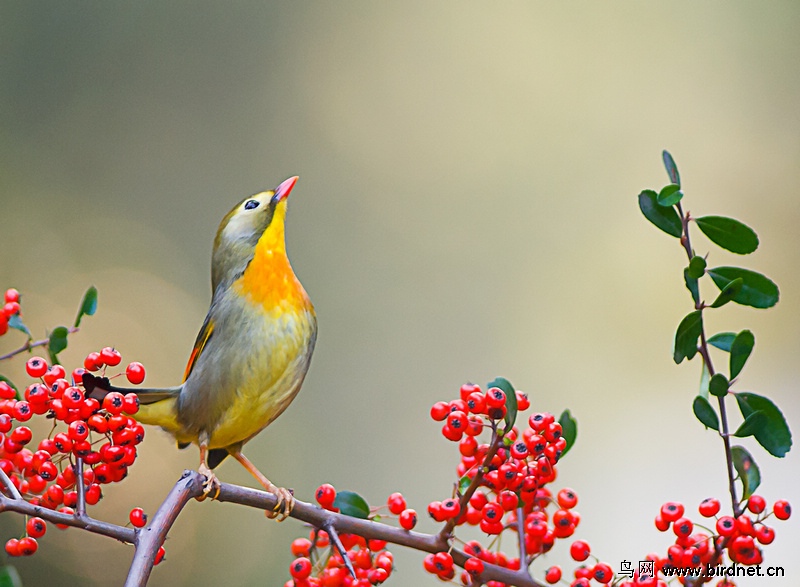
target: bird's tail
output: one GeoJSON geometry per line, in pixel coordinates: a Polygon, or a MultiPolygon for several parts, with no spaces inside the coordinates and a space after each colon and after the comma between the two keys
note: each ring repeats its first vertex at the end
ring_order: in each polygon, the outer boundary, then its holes
{"type": "Polygon", "coordinates": [[[181,386],[166,388],[123,388],[112,385],[107,377],[98,377],[89,373],[84,373],[82,378],[86,397],[92,397],[101,402],[109,392],[135,393],[139,399],[140,409],[135,415],[136,420],[145,424],[157,425],[177,435],[181,428],[177,420],[176,402],[181,390],[181,386]]]}

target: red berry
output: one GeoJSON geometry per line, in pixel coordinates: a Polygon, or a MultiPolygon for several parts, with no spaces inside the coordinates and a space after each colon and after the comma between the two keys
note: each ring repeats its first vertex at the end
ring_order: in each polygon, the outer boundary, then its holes
{"type": "Polygon", "coordinates": [[[545,576],[546,581],[551,584],[557,583],[561,580],[562,574],[562,570],[560,566],[554,565],[547,569],[545,576]]]}
{"type": "Polygon", "coordinates": [[[161,546],[157,552],[154,562],[155,566],[159,564],[164,560],[165,556],[165,550],[163,546],[161,546]]]}
{"type": "Polygon", "coordinates": [[[503,490],[498,494],[497,501],[503,509],[507,512],[516,509],[519,504],[519,500],[517,495],[512,491],[507,490],[503,490]]]}
{"type": "Polygon", "coordinates": [[[775,537],[775,533],[773,529],[764,525],[760,525],[756,530],[756,538],[758,542],[765,545],[769,544],[773,541],[775,537]]]}
{"type": "Polygon", "coordinates": [[[446,519],[450,519],[455,518],[459,515],[460,511],[460,505],[457,499],[450,498],[445,500],[441,502],[441,509],[440,507],[441,515],[446,519]]]}
{"type": "Polygon", "coordinates": [[[391,513],[397,515],[401,514],[406,508],[406,502],[402,494],[398,492],[392,494],[388,497],[387,502],[388,508],[391,513]]]}
{"type": "Polygon", "coordinates": [[[121,361],[121,354],[116,350],[111,347],[104,347],[100,353],[100,357],[104,363],[110,366],[117,366],[121,361]]]}
{"type": "Polygon", "coordinates": [[[15,389],[5,381],[0,381],[0,399],[9,400],[17,398],[15,389]]]}
{"type": "Polygon", "coordinates": [[[729,516],[723,516],[718,519],[716,523],[716,527],[717,533],[721,536],[731,536],[736,529],[736,521],[733,517],[729,516]]]}
{"type": "Polygon", "coordinates": [[[38,544],[35,538],[30,537],[26,537],[19,540],[18,547],[18,551],[19,555],[26,556],[32,555],[36,552],[38,548],[38,544]]]}
{"type": "Polygon", "coordinates": [[[474,393],[481,393],[481,389],[478,385],[471,383],[467,383],[462,385],[460,389],[460,398],[466,402],[469,396],[474,393]]]}
{"type": "Polygon", "coordinates": [[[530,401],[527,394],[520,391],[516,391],[517,404],[517,408],[519,411],[523,411],[527,410],[530,406],[530,401]]]}
{"type": "Polygon", "coordinates": [[[542,432],[550,423],[554,422],[554,415],[547,413],[538,413],[532,414],[529,418],[529,425],[534,431],[538,432],[542,432]]]}
{"type": "Polygon", "coordinates": [[[493,408],[500,408],[505,406],[506,402],[506,396],[504,392],[499,388],[494,387],[489,389],[486,393],[485,400],[487,406],[493,408]]]}
{"type": "Polygon", "coordinates": [[[127,366],[126,371],[126,375],[130,383],[135,384],[140,384],[144,381],[145,377],[145,371],[144,367],[141,363],[137,362],[132,362],[127,366]]]}
{"type": "Polygon", "coordinates": [[[589,544],[585,541],[581,540],[575,540],[570,547],[570,554],[573,559],[578,562],[581,562],[587,559],[590,553],[590,548],[589,544]]]}
{"type": "Polygon", "coordinates": [[[701,503],[698,509],[700,514],[705,517],[712,517],[716,515],[720,510],[720,502],[715,498],[705,498],[701,503]]]}
{"type": "Polygon", "coordinates": [[[26,363],[26,371],[29,376],[36,378],[42,377],[46,372],[48,368],[47,362],[42,357],[34,356],[29,359],[26,363]]]}
{"type": "Polygon", "coordinates": [[[11,556],[20,556],[19,547],[19,540],[15,538],[11,538],[6,542],[5,547],[5,551],[11,556]]]}
{"type": "Polygon", "coordinates": [[[471,557],[466,560],[464,564],[464,568],[470,575],[475,576],[481,574],[484,570],[484,562],[476,557],[471,557]]]}
{"type": "Polygon", "coordinates": [[[753,513],[758,514],[764,511],[766,507],[766,500],[762,496],[756,495],[752,495],[748,500],[747,508],[753,513]]]}
{"type": "Polygon", "coordinates": [[[673,532],[680,538],[685,538],[691,535],[694,528],[692,521],[686,517],[682,517],[677,520],[673,523],[673,532]]]}
{"type": "Polygon", "coordinates": [[[290,574],[296,579],[300,580],[305,579],[310,576],[312,568],[311,561],[305,557],[300,557],[293,561],[290,566],[290,574]]]}
{"type": "Polygon", "coordinates": [[[145,526],[147,522],[147,516],[144,512],[142,508],[136,507],[131,510],[129,515],[129,519],[132,525],[137,528],[141,528],[145,526]]]}
{"type": "Polygon", "coordinates": [[[325,509],[330,509],[333,507],[333,503],[336,497],[336,489],[330,484],[326,483],[318,487],[315,493],[315,497],[318,503],[325,509]]]}
{"type": "Polygon", "coordinates": [[[577,504],[578,498],[575,492],[572,489],[566,488],[561,489],[557,495],[557,500],[560,506],[565,509],[569,509],[573,508],[577,504]]]}
{"type": "Polygon", "coordinates": [[[607,564],[602,562],[595,565],[593,571],[593,576],[595,580],[602,584],[606,584],[610,582],[613,578],[614,573],[611,567],[607,564]]]}
{"type": "Polygon", "coordinates": [[[99,370],[102,366],[102,360],[99,352],[90,352],[85,358],[83,364],[84,368],[88,371],[94,372],[99,370]]]}
{"type": "Polygon", "coordinates": [[[430,410],[430,414],[433,420],[438,421],[442,421],[446,419],[450,411],[449,406],[447,402],[440,401],[435,403],[430,410]]]}
{"type": "Polygon", "coordinates": [[[136,393],[129,393],[124,395],[123,401],[122,412],[129,415],[133,415],[137,413],[140,406],[140,402],[138,397],[136,393]]]}
{"type": "Polygon", "coordinates": [[[10,288],[5,291],[4,300],[6,303],[15,302],[19,303],[20,299],[20,295],[19,291],[13,288],[10,288]]]}
{"type": "Polygon", "coordinates": [[[12,431],[10,435],[11,440],[16,443],[24,446],[29,443],[32,438],[32,433],[31,429],[26,426],[19,426],[12,431]]]}
{"type": "Polygon", "coordinates": [[[310,540],[305,538],[297,538],[292,542],[291,546],[291,550],[292,554],[296,557],[307,557],[309,556],[312,544],[310,540]]]}
{"type": "Polygon", "coordinates": [[[28,519],[26,526],[26,531],[28,535],[33,538],[39,538],[45,534],[47,529],[46,522],[42,518],[38,517],[32,517],[28,519]]]}
{"type": "Polygon", "coordinates": [[[106,411],[113,415],[119,415],[122,411],[124,403],[124,397],[121,393],[112,391],[107,394],[103,399],[102,406],[106,411]]]}
{"type": "Polygon", "coordinates": [[[417,522],[417,513],[412,509],[407,509],[400,513],[399,522],[402,528],[406,530],[410,530],[414,528],[417,522]]]}
{"type": "Polygon", "coordinates": [[[76,441],[80,441],[85,440],[88,436],[89,432],[89,428],[87,424],[82,420],[77,420],[72,422],[69,426],[68,433],[71,440],[76,441]]]}
{"type": "Polygon", "coordinates": [[[660,512],[663,519],[668,522],[673,522],[682,516],[684,512],[684,507],[682,504],[675,502],[668,502],[661,506],[660,512]]]}
{"type": "Polygon", "coordinates": [[[781,520],[786,520],[790,518],[791,512],[791,507],[788,501],[784,500],[779,500],[774,503],[773,510],[776,517],[781,520]]]}

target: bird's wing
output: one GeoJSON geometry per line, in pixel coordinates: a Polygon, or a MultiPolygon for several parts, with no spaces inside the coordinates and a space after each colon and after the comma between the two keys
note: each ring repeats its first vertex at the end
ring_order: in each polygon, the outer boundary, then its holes
{"type": "Polygon", "coordinates": [[[214,323],[209,312],[206,317],[202,326],[199,332],[191,354],[186,367],[183,381],[186,381],[191,373],[196,363],[207,343],[210,339],[212,335],[214,327],[214,323]]]}

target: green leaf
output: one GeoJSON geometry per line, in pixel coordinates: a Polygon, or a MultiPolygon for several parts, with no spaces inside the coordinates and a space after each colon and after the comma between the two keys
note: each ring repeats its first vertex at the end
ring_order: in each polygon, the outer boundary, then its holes
{"type": "Polygon", "coordinates": [[[81,326],[80,325],[81,320],[84,315],[94,315],[97,309],[97,290],[95,286],[90,286],[85,293],[75,320],[75,327],[81,326]]]}
{"type": "Polygon", "coordinates": [[[50,355],[51,364],[61,364],[57,357],[58,354],[67,348],[67,337],[69,333],[67,327],[59,326],[54,329],[50,334],[48,346],[48,350],[50,355]]]}
{"type": "Polygon", "coordinates": [[[709,307],[716,308],[720,307],[734,300],[737,295],[741,292],[743,285],[743,278],[736,278],[725,286],[715,300],[709,307]]]}
{"type": "Polygon", "coordinates": [[[736,267],[726,267],[713,268],[707,271],[716,285],[721,289],[725,288],[730,282],[738,278],[743,278],[742,290],[732,299],[736,303],[762,309],[774,306],[779,298],[779,291],[777,285],[765,276],[759,273],[736,267]]]}
{"type": "Polygon", "coordinates": [[[5,565],[0,568],[0,587],[22,587],[23,585],[21,578],[16,568],[10,565],[5,565]]]}
{"type": "Polygon", "coordinates": [[[657,227],[668,234],[678,238],[682,235],[683,228],[681,220],[676,210],[672,207],[666,208],[658,205],[657,200],[657,194],[651,190],[644,190],[639,195],[639,207],[646,218],[657,227]]]}
{"type": "Polygon", "coordinates": [[[753,252],[757,249],[759,242],[757,235],[753,230],[744,224],[734,219],[720,216],[703,216],[695,219],[696,224],[705,235],[713,242],[723,248],[738,254],[748,254],[753,252]]]}
{"type": "Polygon", "coordinates": [[[676,332],[674,346],[673,358],[677,364],[681,363],[684,358],[691,360],[697,352],[697,343],[703,328],[702,317],[702,312],[698,310],[687,315],[681,322],[676,332]]]}
{"type": "Polygon", "coordinates": [[[680,202],[684,194],[680,189],[679,185],[671,184],[664,187],[657,196],[657,205],[664,207],[670,207],[680,202]]]}
{"type": "Polygon", "coordinates": [[[512,384],[505,377],[497,377],[487,385],[487,389],[495,387],[500,389],[506,394],[506,409],[505,424],[506,422],[505,432],[509,432],[515,423],[518,411],[516,393],[512,384]]]}
{"type": "Polygon", "coordinates": [[[767,424],[767,417],[762,411],[754,411],[748,415],[748,416],[734,433],[734,436],[741,437],[746,437],[751,436],[761,431],[767,424]]]}
{"type": "Polygon", "coordinates": [[[759,469],[752,457],[746,449],[740,446],[736,445],[731,447],[733,464],[743,485],[743,499],[747,499],[753,494],[760,484],[761,479],[759,469]]]}
{"type": "Polygon", "coordinates": [[[566,445],[559,458],[563,458],[575,443],[577,436],[577,421],[571,414],[570,409],[565,409],[560,416],[558,420],[562,428],[562,435],[566,441],[566,445]]]}
{"type": "Polygon", "coordinates": [[[731,346],[735,338],[736,334],[732,332],[723,332],[711,336],[707,341],[708,343],[717,348],[726,352],[730,352],[731,346]]]}
{"type": "Polygon", "coordinates": [[[792,443],[791,432],[781,411],[772,401],[765,397],[749,392],[742,392],[735,395],[740,410],[745,420],[753,413],[757,411],[762,411],[767,419],[766,425],[754,433],[756,440],[772,455],[781,458],[790,450],[792,443]]]}
{"type": "Polygon", "coordinates": [[[704,274],[707,264],[705,258],[698,256],[694,256],[690,261],[688,268],[688,276],[692,278],[697,279],[701,278],[704,274]]]}
{"type": "Polygon", "coordinates": [[[1,374],[0,375],[0,382],[4,382],[10,386],[16,393],[16,399],[19,400],[25,399],[19,391],[16,385],[8,378],[1,374]]]}
{"type": "Polygon", "coordinates": [[[751,331],[747,330],[742,330],[734,339],[730,348],[730,376],[733,380],[741,371],[749,357],[754,347],[755,339],[751,331]]]}
{"type": "Polygon", "coordinates": [[[728,393],[729,383],[726,377],[722,374],[716,373],[711,378],[709,382],[709,391],[713,396],[722,397],[728,393]]]}
{"type": "Polygon", "coordinates": [[[695,278],[690,277],[688,268],[686,268],[683,273],[686,287],[690,292],[696,305],[700,302],[700,298],[698,280],[695,278]]]}
{"type": "Polygon", "coordinates": [[[673,184],[680,186],[680,178],[677,167],[671,155],[668,151],[664,150],[662,154],[663,161],[667,172],[671,182],[673,184]]]}
{"type": "Polygon", "coordinates": [[[28,328],[23,322],[19,314],[15,314],[8,318],[8,326],[24,333],[28,336],[29,339],[32,338],[31,332],[28,328]]]}
{"type": "Polygon", "coordinates": [[[353,517],[363,519],[368,519],[370,512],[367,502],[357,493],[349,491],[342,491],[337,493],[333,506],[339,509],[342,514],[353,517]]]}
{"type": "Polygon", "coordinates": [[[458,488],[459,495],[463,495],[472,482],[472,479],[466,475],[463,475],[459,481],[458,488]]]}
{"type": "Polygon", "coordinates": [[[698,420],[707,428],[710,428],[717,431],[719,430],[719,422],[717,414],[706,398],[701,395],[695,397],[693,404],[693,411],[698,420]]]}

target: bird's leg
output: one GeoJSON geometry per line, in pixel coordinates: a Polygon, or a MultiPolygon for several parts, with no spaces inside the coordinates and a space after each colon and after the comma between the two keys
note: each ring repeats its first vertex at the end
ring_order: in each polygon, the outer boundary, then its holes
{"type": "Polygon", "coordinates": [[[240,449],[231,453],[234,458],[246,468],[259,482],[267,491],[276,495],[279,500],[272,512],[266,512],[268,518],[276,518],[280,522],[284,520],[291,514],[295,501],[291,490],[284,488],[278,487],[268,480],[264,474],[259,471],[251,461],[244,456],[240,449]]]}
{"type": "Polygon", "coordinates": [[[212,491],[216,491],[211,499],[217,499],[220,491],[220,482],[214,473],[207,465],[207,457],[209,437],[207,433],[202,432],[199,436],[200,464],[198,468],[198,472],[206,477],[206,480],[203,487],[204,491],[201,497],[198,498],[198,502],[206,499],[212,491]]]}

